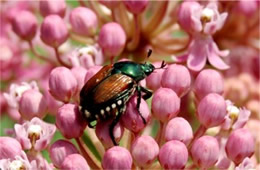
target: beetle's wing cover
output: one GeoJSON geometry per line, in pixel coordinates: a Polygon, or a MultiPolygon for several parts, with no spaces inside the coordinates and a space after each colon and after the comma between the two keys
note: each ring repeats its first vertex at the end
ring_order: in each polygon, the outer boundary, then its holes
{"type": "Polygon", "coordinates": [[[112,65],[107,65],[105,66],[91,78],[89,79],[82,89],[80,93],[80,96],[83,98],[88,95],[89,91],[90,93],[92,89],[97,86],[100,82],[101,81],[106,77],[108,76],[111,71],[113,67],[112,65]]]}
{"type": "Polygon", "coordinates": [[[100,104],[112,99],[119,97],[122,92],[130,88],[130,89],[133,88],[133,87],[135,83],[133,79],[131,77],[118,73],[119,74],[114,74],[110,76],[100,83],[95,90],[93,97],[93,99],[95,102],[95,104],[100,104]]]}

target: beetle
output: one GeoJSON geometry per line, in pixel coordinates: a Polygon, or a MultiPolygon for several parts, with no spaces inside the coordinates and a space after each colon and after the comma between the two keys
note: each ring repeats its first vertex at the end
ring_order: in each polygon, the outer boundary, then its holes
{"type": "MultiPolygon", "coordinates": [[[[80,110],[83,115],[87,121],[89,127],[93,128],[96,126],[91,124],[92,122],[103,121],[113,118],[113,120],[109,127],[109,134],[111,138],[114,145],[118,145],[117,144],[113,135],[113,130],[115,126],[119,121],[121,116],[125,111],[128,100],[137,92],[137,108],[138,112],[142,119],[144,124],[146,124],[146,122],[139,110],[141,101],[141,97],[146,100],[152,96],[152,92],[139,84],[139,82],[148,76],[156,69],[153,65],[148,63],[140,64],[130,61],[123,61],[113,64],[105,66],[91,78],[89,79],[83,87],[80,92],[80,110]]],[[[166,66],[163,60],[160,69],[166,66]]],[[[149,50],[147,57],[151,55],[152,51],[153,50],[149,50]]]]}

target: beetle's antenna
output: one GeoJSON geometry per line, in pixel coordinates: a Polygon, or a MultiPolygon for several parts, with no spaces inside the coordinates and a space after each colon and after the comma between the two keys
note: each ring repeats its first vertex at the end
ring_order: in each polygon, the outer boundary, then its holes
{"type": "Polygon", "coordinates": [[[157,69],[162,69],[163,68],[168,64],[163,60],[160,67],[158,68],[154,68],[157,69]]]}
{"type": "Polygon", "coordinates": [[[149,58],[151,56],[152,52],[152,50],[150,49],[148,49],[147,58],[149,58]]]}
{"type": "Polygon", "coordinates": [[[167,65],[165,61],[163,60],[161,64],[161,67],[159,68],[163,68],[167,65]]]}

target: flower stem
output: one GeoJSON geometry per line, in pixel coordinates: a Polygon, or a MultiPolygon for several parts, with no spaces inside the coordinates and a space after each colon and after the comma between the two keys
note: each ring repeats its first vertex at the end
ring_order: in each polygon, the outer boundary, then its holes
{"type": "Polygon", "coordinates": [[[164,23],[160,28],[159,26],[156,30],[155,29],[151,35],[151,38],[153,38],[157,36],[163,32],[169,29],[176,23],[177,19],[177,13],[179,8],[178,1],[173,1],[172,3],[171,1],[171,6],[173,6],[173,10],[172,8],[171,11],[169,15],[170,15],[170,19],[167,20],[166,23],[164,23]]]}
{"type": "Polygon", "coordinates": [[[154,51],[160,54],[165,54],[167,55],[172,54],[170,55],[180,53],[186,50],[188,46],[189,45],[179,48],[177,48],[173,46],[163,46],[163,44],[158,45],[154,46],[153,47],[154,51]]]}
{"type": "Polygon", "coordinates": [[[187,170],[196,169],[196,165],[193,163],[186,168],[184,169],[187,170]]]}
{"type": "Polygon", "coordinates": [[[113,21],[117,22],[116,13],[116,9],[111,9],[111,16],[113,21]]]}
{"type": "Polygon", "coordinates": [[[68,68],[71,68],[71,66],[66,63],[60,58],[60,53],[59,55],[58,48],[56,47],[54,48],[56,57],[60,64],[68,68]]]}
{"type": "Polygon", "coordinates": [[[31,51],[34,55],[42,60],[46,61],[52,64],[52,65],[56,65],[55,61],[54,61],[49,58],[42,56],[36,52],[34,48],[31,40],[27,42],[29,43],[29,46],[31,51]]]}
{"type": "Polygon", "coordinates": [[[114,62],[114,58],[116,57],[112,56],[110,58],[110,63],[113,64],[114,62]]]}
{"type": "Polygon", "coordinates": [[[127,49],[130,51],[132,51],[137,48],[138,44],[139,44],[141,31],[140,29],[141,21],[141,15],[134,15],[135,27],[135,28],[132,34],[132,38],[131,43],[130,41],[127,45],[127,49]]]}
{"type": "Polygon", "coordinates": [[[154,45],[158,45],[162,44],[167,45],[180,45],[187,46],[188,43],[189,45],[189,39],[191,38],[183,38],[185,37],[179,38],[169,38],[160,37],[156,38],[150,42],[154,45]]]}
{"type": "Polygon", "coordinates": [[[156,140],[156,141],[160,147],[163,143],[164,141],[163,138],[164,140],[164,136],[166,125],[168,123],[161,122],[160,120],[160,127],[157,133],[156,140]]]}
{"type": "Polygon", "coordinates": [[[189,150],[192,146],[195,140],[196,140],[200,137],[204,135],[207,129],[205,126],[202,125],[201,124],[195,133],[194,136],[192,140],[188,146],[188,148],[189,150]]]}
{"type": "Polygon", "coordinates": [[[101,167],[100,163],[96,158],[91,152],[88,148],[84,143],[82,139],[80,138],[75,138],[76,141],[79,147],[82,154],[87,161],[91,168],[94,169],[101,169],[101,167]]]}
{"type": "Polygon", "coordinates": [[[129,37],[132,35],[132,31],[134,28],[133,29],[134,25],[133,23],[132,25],[132,20],[129,19],[129,15],[128,17],[126,10],[127,11],[124,5],[124,4],[121,3],[118,8],[115,9],[118,10],[118,14],[117,14],[119,17],[119,22],[122,26],[124,29],[128,38],[129,37]]]}
{"type": "Polygon", "coordinates": [[[111,21],[111,18],[106,14],[104,12],[96,1],[95,1],[89,0],[91,1],[88,1],[90,7],[97,15],[99,23],[99,25],[102,25],[107,22],[111,21]]]}
{"type": "Polygon", "coordinates": [[[70,30],[70,37],[71,39],[79,42],[80,43],[84,44],[91,45],[95,44],[95,42],[94,38],[86,37],[76,34],[70,30]]]}
{"type": "Polygon", "coordinates": [[[84,1],[82,0],[78,0],[78,1],[80,5],[80,6],[85,7],[86,7],[86,5],[84,1]]]}
{"type": "Polygon", "coordinates": [[[168,1],[162,1],[158,2],[154,2],[157,7],[153,13],[153,14],[147,24],[143,27],[142,32],[146,34],[144,35],[147,37],[149,37],[151,33],[152,34],[155,29],[156,31],[156,29],[160,24],[164,17],[166,13],[168,4],[168,1]]]}
{"type": "Polygon", "coordinates": [[[157,36],[168,29],[172,27],[175,22],[176,21],[171,20],[169,21],[161,27],[157,29],[152,33],[151,38],[153,38],[157,36]]]}
{"type": "Polygon", "coordinates": [[[132,133],[131,130],[128,137],[127,148],[129,150],[130,150],[134,140],[135,140],[137,134],[136,133],[132,133]]]}
{"type": "Polygon", "coordinates": [[[100,141],[97,137],[95,133],[94,129],[86,128],[87,133],[91,139],[96,148],[102,158],[103,156],[105,152],[105,151],[104,147],[100,141]]]}

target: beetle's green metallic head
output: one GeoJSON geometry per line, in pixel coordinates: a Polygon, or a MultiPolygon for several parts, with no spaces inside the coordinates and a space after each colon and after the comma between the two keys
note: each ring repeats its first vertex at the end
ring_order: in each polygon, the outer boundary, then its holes
{"type": "Polygon", "coordinates": [[[148,63],[143,63],[145,64],[141,64],[141,68],[143,72],[144,72],[146,76],[149,76],[155,69],[155,68],[152,64],[148,63]]]}

